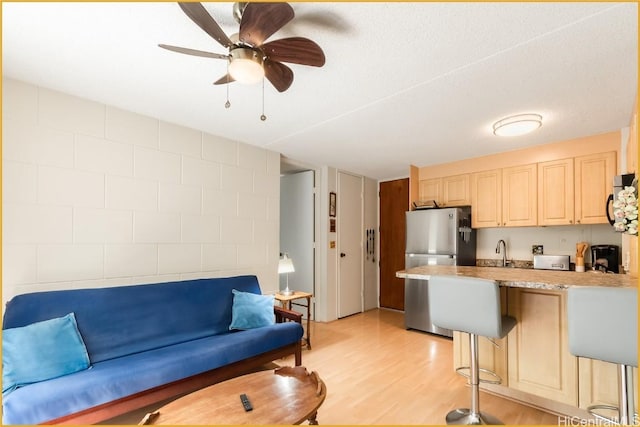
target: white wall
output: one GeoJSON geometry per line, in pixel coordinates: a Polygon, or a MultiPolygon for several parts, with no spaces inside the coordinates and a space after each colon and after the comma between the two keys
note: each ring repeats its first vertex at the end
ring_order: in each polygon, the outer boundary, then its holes
{"type": "Polygon", "coordinates": [[[278,285],[277,266],[279,247],[279,154],[123,110],[10,79],[3,79],[3,269],[3,303],[16,294],[45,290],[107,286],[246,274],[257,274],[264,293],[275,291],[278,285]]]}
{"type": "MultiPolygon", "coordinates": [[[[614,231],[612,226],[601,224],[597,225],[581,225],[538,227],[484,228],[477,231],[477,251],[476,255],[478,259],[502,259],[502,254],[496,254],[495,250],[498,240],[503,239],[507,245],[507,259],[526,260],[533,260],[532,245],[537,244],[544,244],[544,254],[555,255],[571,255],[571,262],[575,262],[576,243],[583,241],[588,242],[590,246],[596,244],[606,244],[621,245],[621,234],[614,231]]],[[[586,255],[585,262],[590,263],[590,248],[586,255]]]]}

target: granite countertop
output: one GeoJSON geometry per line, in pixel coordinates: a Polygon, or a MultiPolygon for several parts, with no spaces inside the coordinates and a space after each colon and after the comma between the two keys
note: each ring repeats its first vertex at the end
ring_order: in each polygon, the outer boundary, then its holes
{"type": "Polygon", "coordinates": [[[491,267],[455,266],[422,266],[396,272],[396,276],[400,278],[421,279],[428,279],[432,275],[456,275],[494,280],[501,286],[553,290],[565,290],[572,286],[637,287],[638,279],[625,274],[608,274],[592,271],[585,272],[538,270],[531,269],[491,267]]]}

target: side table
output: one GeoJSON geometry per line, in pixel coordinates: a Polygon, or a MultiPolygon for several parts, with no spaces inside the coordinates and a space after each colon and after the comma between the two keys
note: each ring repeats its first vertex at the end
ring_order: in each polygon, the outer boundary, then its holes
{"type": "Polygon", "coordinates": [[[306,337],[303,337],[307,348],[310,350],[311,348],[310,337],[310,315],[311,299],[313,296],[313,294],[299,291],[295,291],[290,295],[283,295],[279,293],[275,294],[274,298],[280,302],[283,308],[292,309],[292,305],[294,305],[302,307],[306,307],[307,313],[306,337]],[[299,302],[292,302],[299,299],[306,299],[306,305],[299,302]]]}

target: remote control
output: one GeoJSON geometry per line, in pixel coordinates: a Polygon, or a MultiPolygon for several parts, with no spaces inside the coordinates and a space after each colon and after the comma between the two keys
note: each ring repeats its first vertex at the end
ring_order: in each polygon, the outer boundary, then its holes
{"type": "Polygon", "coordinates": [[[244,408],[247,412],[252,410],[254,408],[253,407],[246,394],[241,394],[240,397],[240,399],[244,408]]]}

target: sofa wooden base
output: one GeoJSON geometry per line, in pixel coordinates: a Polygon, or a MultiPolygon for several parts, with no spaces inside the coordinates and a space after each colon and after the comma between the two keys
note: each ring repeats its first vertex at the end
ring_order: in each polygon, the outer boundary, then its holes
{"type": "Polygon", "coordinates": [[[260,367],[275,360],[294,354],[296,367],[301,365],[301,342],[268,352],[197,375],[151,389],[85,410],[49,421],[42,424],[70,424],[74,425],[85,424],[95,424],[172,397],[177,397],[200,389],[238,376],[260,367]]]}

